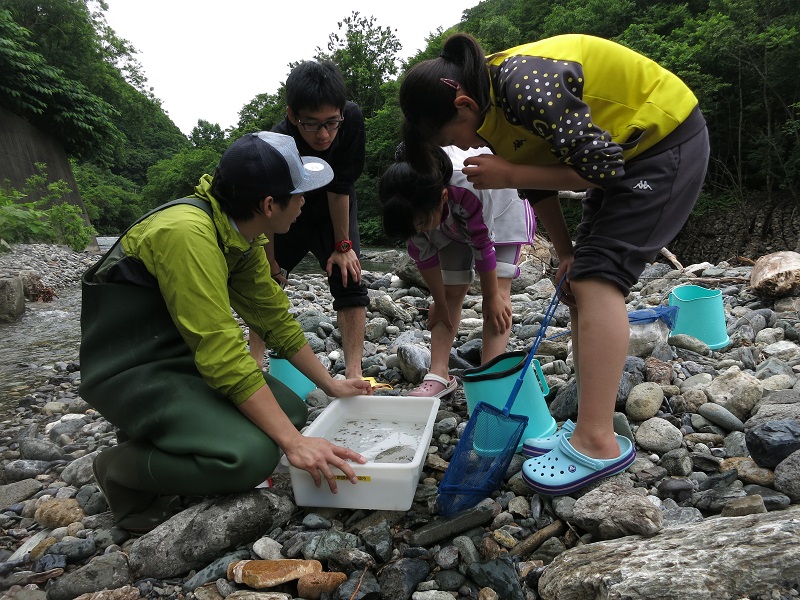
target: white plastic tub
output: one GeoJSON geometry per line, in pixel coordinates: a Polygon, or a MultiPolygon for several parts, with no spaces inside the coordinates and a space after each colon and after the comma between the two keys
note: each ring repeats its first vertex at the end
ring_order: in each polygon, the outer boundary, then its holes
{"type": "Polygon", "coordinates": [[[338,494],[332,494],[326,481],[318,488],[309,473],[289,465],[284,456],[282,462],[288,466],[296,504],[306,506],[405,511],[410,509],[428,450],[440,401],[436,398],[374,396],[360,396],[334,400],[303,432],[304,436],[326,438],[334,443],[351,448],[369,459],[365,464],[350,463],[359,480],[357,484],[351,484],[343,474],[337,473],[338,494]]]}

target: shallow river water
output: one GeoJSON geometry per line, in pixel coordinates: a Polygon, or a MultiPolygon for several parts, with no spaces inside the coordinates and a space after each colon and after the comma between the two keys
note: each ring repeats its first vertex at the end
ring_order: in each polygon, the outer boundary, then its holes
{"type": "Polygon", "coordinates": [[[20,395],[33,384],[39,384],[45,382],[47,374],[43,369],[51,369],[55,363],[61,361],[68,362],[77,361],[80,341],[80,288],[77,286],[57,291],[58,295],[52,302],[27,302],[21,319],[13,323],[0,323],[0,338],[2,345],[0,352],[0,416],[12,411],[20,395]]]}
{"type": "MultiPolygon", "coordinates": [[[[0,406],[0,419],[14,410],[18,401],[31,387],[40,385],[46,381],[48,372],[59,361],[70,362],[78,360],[80,340],[80,287],[76,286],[59,290],[53,302],[43,303],[27,302],[22,319],[13,323],[0,323],[0,406]]],[[[292,272],[300,274],[322,273],[314,257],[309,254],[292,272]]],[[[391,270],[394,266],[363,261],[364,268],[377,272],[391,270]]],[[[97,238],[102,250],[108,248],[115,238],[97,238]]]]}

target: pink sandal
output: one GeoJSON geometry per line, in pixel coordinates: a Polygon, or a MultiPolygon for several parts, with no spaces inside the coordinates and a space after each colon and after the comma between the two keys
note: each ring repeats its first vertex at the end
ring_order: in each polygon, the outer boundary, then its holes
{"type": "Polygon", "coordinates": [[[414,397],[429,397],[442,398],[455,391],[459,383],[454,376],[448,376],[448,380],[431,373],[425,375],[422,383],[411,391],[408,395],[414,397]]]}

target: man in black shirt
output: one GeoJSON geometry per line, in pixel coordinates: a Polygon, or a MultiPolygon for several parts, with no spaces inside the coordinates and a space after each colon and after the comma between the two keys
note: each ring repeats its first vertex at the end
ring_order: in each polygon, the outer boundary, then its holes
{"type": "MultiPolygon", "coordinates": [[[[293,69],[286,81],[287,113],[285,119],[276,125],[273,131],[293,136],[301,154],[323,158],[334,170],[334,180],[326,186],[305,194],[305,204],[300,215],[287,234],[269,235],[270,243],[265,247],[273,275],[278,281],[285,283],[287,274],[311,251],[326,272],[341,335],[345,361],[345,377],[360,378],[368,298],[366,288],[361,280],[360,250],[355,183],[363,170],[365,158],[365,139],[364,118],[358,106],[346,100],[346,85],[336,65],[329,61],[305,61],[293,69]]],[[[251,332],[250,337],[251,353],[263,367],[265,343],[251,332]]]]}

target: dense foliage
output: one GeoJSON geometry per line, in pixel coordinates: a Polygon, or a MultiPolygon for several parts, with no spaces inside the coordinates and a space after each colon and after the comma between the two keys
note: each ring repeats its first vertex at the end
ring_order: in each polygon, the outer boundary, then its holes
{"type": "Polygon", "coordinates": [[[84,225],[81,209],[66,202],[65,197],[71,190],[64,180],[49,182],[45,165],[37,162],[34,166],[35,172],[26,181],[22,189],[12,188],[7,181],[0,182],[0,238],[8,242],[25,242],[40,241],[66,244],[76,251],[84,250],[96,233],[93,227],[84,225]]]}
{"type": "MultiPolygon", "coordinates": [[[[800,85],[795,73],[800,62],[800,5],[794,0],[483,0],[465,11],[459,24],[433,24],[428,43],[409,63],[437,55],[445,38],[456,29],[477,36],[488,53],[565,32],[587,33],[612,39],[649,56],[680,75],[698,95],[712,135],[712,162],[699,211],[742,203],[753,197],[797,204],[800,179],[800,85]]],[[[173,125],[150,90],[129,42],[119,39],[104,21],[102,0],[0,0],[0,103],[60,137],[75,160],[76,179],[93,222],[104,233],[117,231],[138,214],[167,199],[190,192],[200,173],[210,171],[229,142],[245,132],[271,128],[284,115],[283,88],[265,91],[243,105],[237,127],[225,132],[216,124],[200,121],[187,140],[173,125]]],[[[376,195],[377,181],[393,156],[402,120],[397,102],[398,79],[407,66],[397,59],[401,47],[394,30],[378,25],[374,18],[354,13],[336,22],[337,29],[317,49],[317,58],[333,58],[343,70],[353,100],[361,105],[367,119],[367,164],[358,187],[363,239],[367,244],[380,242],[379,207],[376,195]]]]}

